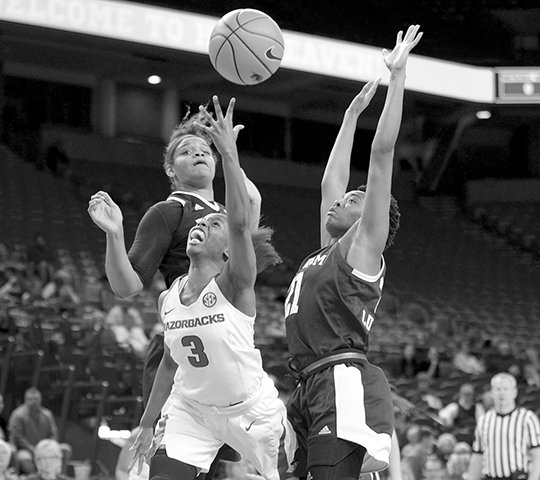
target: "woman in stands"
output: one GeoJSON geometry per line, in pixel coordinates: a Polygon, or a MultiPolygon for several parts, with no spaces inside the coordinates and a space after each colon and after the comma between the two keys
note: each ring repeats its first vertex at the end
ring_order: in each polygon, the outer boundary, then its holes
{"type": "MultiPolygon", "coordinates": [[[[254,345],[254,324],[256,312],[255,283],[257,272],[281,260],[269,241],[272,231],[266,227],[251,232],[251,207],[239,163],[232,120],[235,100],[231,99],[225,117],[214,96],[215,121],[203,108],[204,118],[210,125],[200,127],[210,135],[222,157],[226,191],[227,214],[216,212],[206,215],[189,232],[187,250],[190,261],[188,273],[174,281],[170,289],[160,294],[159,309],[165,332],[165,352],[157,373],[147,406],[140,422],[141,429],[133,448],[140,465],[151,449],[153,424],[167,402],[165,413],[167,419],[162,447],[151,457],[150,478],[189,480],[208,470],[220,447],[226,442],[252,464],[266,480],[279,480],[278,459],[285,443],[291,445],[291,430],[287,428],[286,410],[272,381],[263,369],[261,355],[254,345]]],[[[283,461],[280,465],[285,467],[288,462],[283,461]]]]}
{"type": "MultiPolygon", "coordinates": [[[[132,245],[128,253],[125,246],[122,211],[106,192],[99,191],[90,198],[88,211],[91,218],[106,234],[106,258],[105,265],[107,277],[114,293],[121,297],[129,297],[140,293],[145,286],[149,285],[156,272],[161,271],[168,289],[175,279],[187,272],[189,264],[186,249],[189,230],[194,226],[197,220],[211,213],[223,212],[223,206],[214,201],[213,183],[218,155],[213,148],[211,139],[196,123],[205,124],[201,112],[184,119],[173,132],[165,152],[163,167],[170,180],[173,191],[167,199],[150,207],[140,222],[132,245]]],[[[146,354],[143,376],[143,398],[146,404],[156,371],[163,355],[163,334],[157,334],[152,339],[146,354]]],[[[257,227],[260,214],[261,197],[255,186],[244,176],[252,210],[253,228],[257,227]]],[[[239,456],[232,451],[224,452],[222,458],[236,461],[239,456]]],[[[236,125],[235,136],[242,129],[243,125],[236,125]]]]}

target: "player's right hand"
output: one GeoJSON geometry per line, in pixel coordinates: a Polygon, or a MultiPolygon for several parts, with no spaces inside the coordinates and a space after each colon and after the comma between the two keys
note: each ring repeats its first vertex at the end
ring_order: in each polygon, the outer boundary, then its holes
{"type": "Polygon", "coordinates": [[[119,207],[111,198],[107,192],[99,191],[90,197],[88,212],[93,222],[107,234],[117,233],[122,227],[123,218],[122,213],[119,207]]]}
{"type": "Polygon", "coordinates": [[[137,463],[137,468],[136,473],[140,475],[143,464],[148,459],[152,444],[153,434],[153,427],[141,427],[135,440],[130,450],[133,454],[132,459],[128,467],[128,473],[137,463]]]}
{"type": "Polygon", "coordinates": [[[405,68],[409,53],[418,44],[424,33],[419,31],[421,25],[411,25],[403,38],[403,33],[401,30],[397,35],[396,44],[392,52],[385,49],[382,50],[384,62],[388,69],[392,72],[403,70],[405,68]]]}

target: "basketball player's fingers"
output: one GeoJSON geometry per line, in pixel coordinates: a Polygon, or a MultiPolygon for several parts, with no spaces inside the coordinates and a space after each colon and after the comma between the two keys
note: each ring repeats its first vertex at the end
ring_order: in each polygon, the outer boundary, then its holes
{"type": "Polygon", "coordinates": [[[99,191],[97,195],[98,195],[99,199],[103,201],[106,204],[110,206],[114,206],[114,202],[108,193],[103,191],[99,191]]]}
{"type": "Polygon", "coordinates": [[[376,80],[372,80],[365,84],[365,85],[362,89],[360,93],[365,93],[367,94],[371,89],[375,81],[376,80]]]}
{"type": "Polygon", "coordinates": [[[212,97],[214,106],[214,112],[215,110],[217,120],[222,121],[223,119],[223,114],[219,101],[217,94],[212,97]]]}
{"type": "Polygon", "coordinates": [[[382,79],[380,77],[378,78],[372,82],[366,96],[367,96],[368,99],[371,100],[376,92],[377,89],[382,79]]]}
{"type": "MultiPolygon", "coordinates": [[[[205,107],[201,105],[200,107],[199,105],[199,110],[203,115],[206,120],[214,127],[217,125],[216,122],[212,116],[205,107]]],[[[197,124],[200,125],[202,124],[197,124]]]]}
{"type": "Polygon", "coordinates": [[[229,119],[232,124],[233,118],[233,114],[236,100],[235,97],[231,97],[229,104],[227,109],[225,118],[229,119]]]}
{"type": "Polygon", "coordinates": [[[137,473],[139,476],[142,470],[143,464],[145,460],[145,457],[142,455],[140,455],[138,459],[137,472],[137,473]]]}
{"type": "Polygon", "coordinates": [[[405,37],[405,41],[410,42],[413,40],[420,27],[419,25],[411,25],[408,29],[405,37]]]}
{"type": "Polygon", "coordinates": [[[194,122],[193,125],[197,128],[198,128],[211,135],[213,131],[213,129],[209,127],[198,122],[194,122]]]}
{"type": "Polygon", "coordinates": [[[233,127],[233,132],[236,140],[238,138],[239,132],[245,128],[244,125],[240,124],[233,127]]]}
{"type": "Polygon", "coordinates": [[[416,37],[411,43],[411,49],[415,47],[419,42],[423,35],[423,32],[419,32],[416,37]]]}
{"type": "Polygon", "coordinates": [[[403,31],[400,30],[397,35],[396,40],[396,45],[399,45],[402,41],[403,35],[403,31]]]}
{"type": "MultiPolygon", "coordinates": [[[[134,454],[128,466],[128,471],[130,471],[137,462],[138,458],[138,455],[136,454],[134,454]]],[[[130,448],[130,449],[131,450],[133,447],[130,448]]]]}
{"type": "Polygon", "coordinates": [[[96,200],[91,200],[89,203],[88,211],[95,211],[101,204],[102,206],[102,200],[98,199],[94,199],[96,200]]]}

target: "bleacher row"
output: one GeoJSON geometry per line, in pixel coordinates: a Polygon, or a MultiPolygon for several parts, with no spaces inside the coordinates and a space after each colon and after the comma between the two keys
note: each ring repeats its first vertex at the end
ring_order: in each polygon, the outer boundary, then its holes
{"type": "MultiPolygon", "coordinates": [[[[540,264],[537,258],[518,251],[463,215],[453,202],[433,199],[420,204],[401,202],[402,219],[395,246],[385,254],[388,270],[385,296],[378,319],[371,336],[371,358],[388,365],[398,357],[405,342],[429,344],[428,332],[423,330],[431,319],[463,326],[473,325],[483,329],[490,335],[509,338],[519,348],[529,344],[540,348],[540,299],[537,292],[540,278],[540,264]]],[[[165,198],[169,189],[162,169],[111,165],[73,160],[72,166],[78,182],[54,177],[48,171],[39,170],[2,148],[0,154],[0,239],[8,245],[27,244],[37,231],[42,232],[57,253],[60,261],[73,262],[81,273],[81,283],[86,287],[86,300],[91,301],[91,287],[102,274],[105,248],[104,235],[90,220],[86,211],[89,195],[98,189],[109,189],[122,206],[127,244],[131,242],[137,223],[147,205],[165,198]]],[[[121,352],[101,352],[91,357],[77,350],[77,340],[85,329],[81,322],[59,317],[55,311],[48,316],[43,312],[23,312],[20,321],[21,326],[26,314],[31,347],[26,353],[32,361],[20,362],[3,348],[2,386],[10,383],[17,366],[24,364],[31,372],[17,374],[17,379],[59,386],[50,390],[50,402],[59,407],[58,413],[67,420],[85,408],[93,411],[92,417],[107,416],[113,421],[125,417],[124,425],[136,422],[140,406],[137,399],[140,365],[123,358],[121,352]],[[60,365],[46,365],[46,357],[47,335],[63,330],[71,348],[62,354],[60,365]],[[88,392],[80,394],[77,403],[68,398],[70,407],[63,407],[68,392],[82,391],[86,382],[92,386],[88,392]],[[123,402],[133,407],[117,407],[123,402]]],[[[307,253],[317,247],[318,238],[319,192],[301,187],[293,188],[262,184],[264,222],[276,228],[275,243],[281,253],[294,265],[307,253]]],[[[256,340],[263,353],[267,369],[280,380],[285,388],[291,385],[291,378],[286,376],[286,351],[281,303],[287,285],[270,287],[258,286],[258,313],[256,340]]],[[[140,296],[138,306],[151,317],[155,318],[155,298],[140,296]]],[[[449,394],[464,378],[443,379],[433,388],[449,394]]],[[[402,388],[407,388],[407,381],[397,381],[402,388]]],[[[218,200],[223,187],[218,181],[218,200]]],[[[538,206],[532,206],[533,212],[538,213],[538,206]]],[[[526,229],[528,224],[523,222],[520,228],[526,229]]]]}
{"type": "Polygon", "coordinates": [[[491,202],[475,203],[469,207],[468,212],[472,219],[488,231],[493,233],[504,239],[510,244],[532,254],[540,259],[540,222],[538,218],[538,213],[540,210],[540,204],[535,202],[515,202],[511,203],[491,202]]]}

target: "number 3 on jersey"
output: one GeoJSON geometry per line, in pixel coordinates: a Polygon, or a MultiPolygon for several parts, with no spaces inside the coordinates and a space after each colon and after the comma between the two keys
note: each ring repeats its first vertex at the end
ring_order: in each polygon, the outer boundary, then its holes
{"type": "Polygon", "coordinates": [[[291,284],[284,304],[285,310],[285,319],[289,316],[298,312],[298,301],[304,272],[299,272],[294,278],[291,284]]]}
{"type": "Polygon", "coordinates": [[[190,364],[194,367],[200,368],[208,366],[209,360],[207,356],[204,352],[204,345],[199,337],[194,335],[190,335],[183,337],[181,341],[183,346],[191,348],[191,353],[194,355],[186,357],[190,364]]]}

